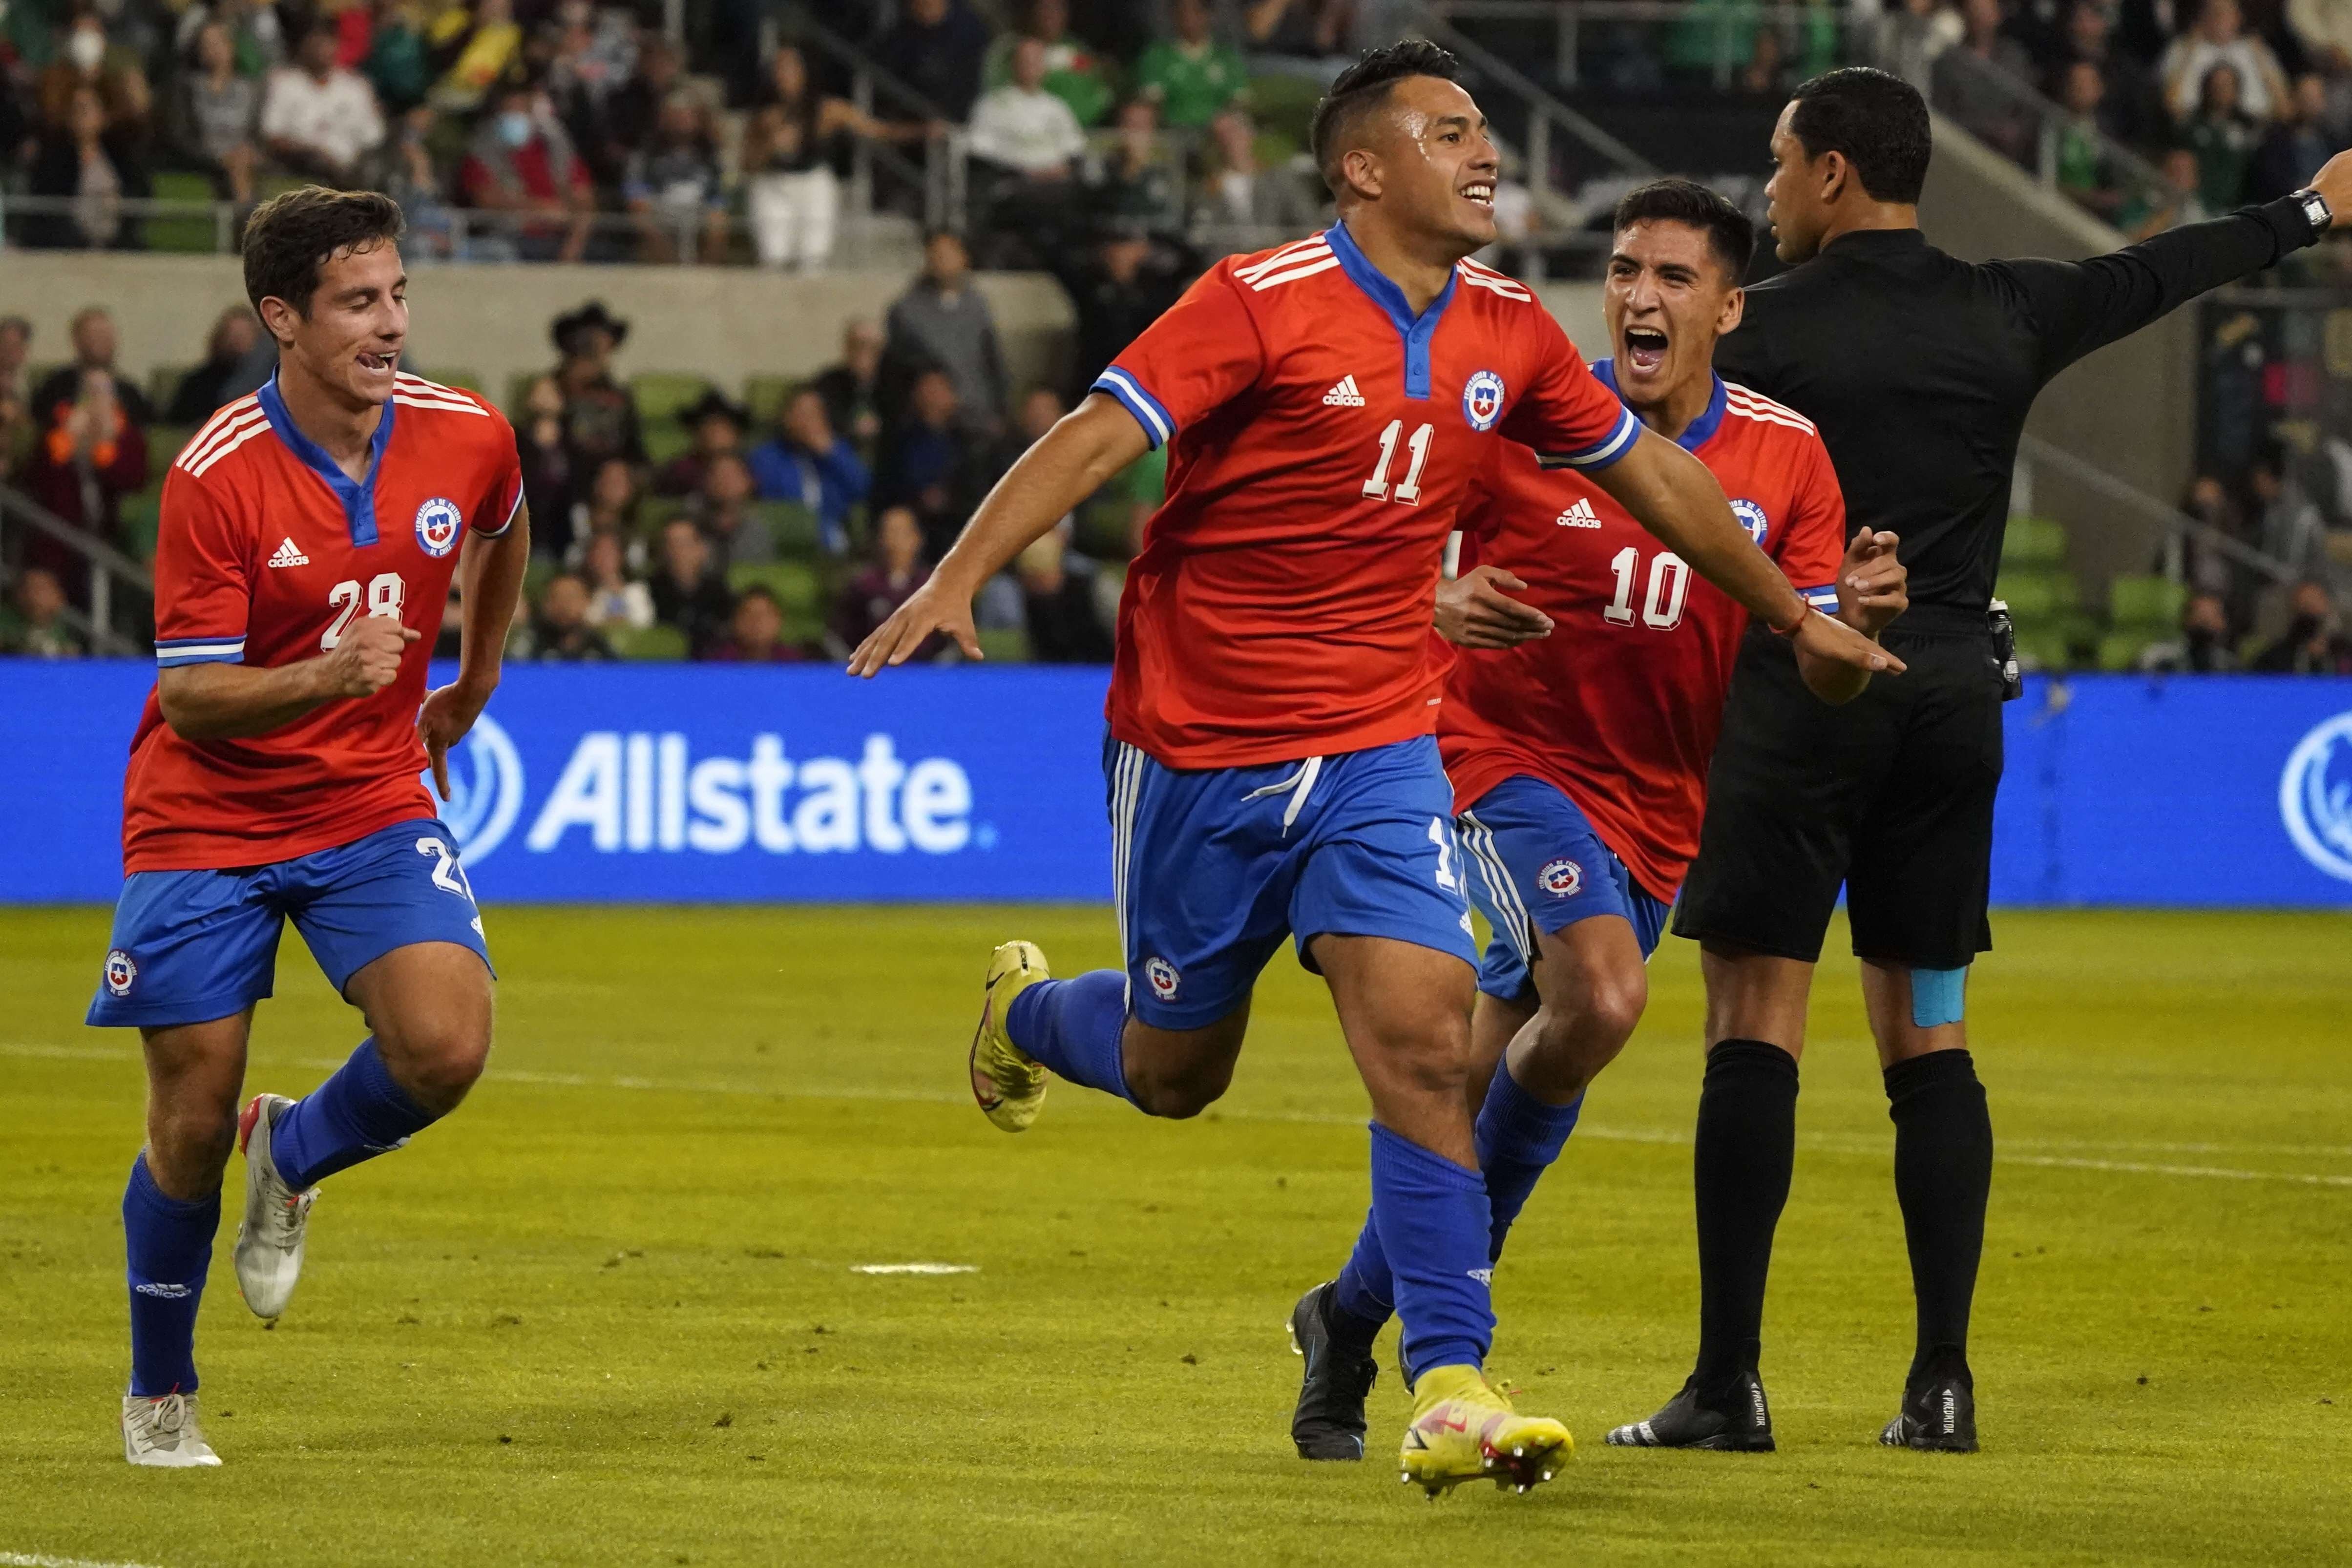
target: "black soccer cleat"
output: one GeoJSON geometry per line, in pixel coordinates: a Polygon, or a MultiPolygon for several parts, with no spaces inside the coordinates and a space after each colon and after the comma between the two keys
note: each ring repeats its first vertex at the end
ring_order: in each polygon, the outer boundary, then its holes
{"type": "Polygon", "coordinates": [[[1883,1429],[1879,1438],[1883,1445],[1931,1452],[1970,1453],[1978,1451],[1972,1377],[1964,1366],[1955,1370],[1948,1370],[1906,1390],[1898,1414],[1883,1429]]]}
{"type": "Polygon", "coordinates": [[[1335,1333],[1334,1281],[1310,1289],[1298,1301],[1287,1323],[1294,1351],[1305,1359],[1302,1386],[1292,1423],[1292,1437],[1300,1458],[1310,1460],[1355,1461],[1363,1458],[1366,1425],[1365,1400],[1377,1377],[1377,1365],[1371,1354],[1371,1336],[1349,1332],[1345,1323],[1335,1333]]]}
{"type": "Polygon", "coordinates": [[[1771,1452],[1776,1448],[1767,1399],[1758,1374],[1750,1370],[1718,1397],[1701,1398],[1695,1375],[1670,1403],[1647,1420],[1613,1428],[1605,1435],[1609,1446],[1670,1448],[1742,1452],[1771,1452]]]}

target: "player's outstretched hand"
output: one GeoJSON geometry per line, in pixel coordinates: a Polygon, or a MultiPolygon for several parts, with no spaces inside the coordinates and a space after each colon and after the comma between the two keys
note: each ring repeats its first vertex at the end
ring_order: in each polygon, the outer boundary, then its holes
{"type": "Polygon", "coordinates": [[[1459,646],[1480,649],[1505,649],[1548,636],[1554,627],[1551,619],[1535,608],[1507,596],[1502,590],[1524,591],[1528,585],[1504,568],[1484,564],[1453,581],[1441,583],[1436,598],[1435,626],[1442,636],[1459,646]]]}
{"type": "Polygon", "coordinates": [[[459,683],[437,688],[427,695],[417,721],[418,733],[426,749],[439,798],[446,802],[451,799],[446,760],[448,749],[468,733],[488,702],[488,690],[470,690],[459,683]]]}
{"type": "Polygon", "coordinates": [[[2341,152],[2330,158],[2311,182],[2311,187],[2320,194],[2330,209],[2332,228],[2341,230],[2352,225],[2352,152],[2341,152]]]}
{"type": "Polygon", "coordinates": [[[322,657],[321,673],[331,696],[357,698],[372,696],[392,684],[398,674],[406,646],[419,640],[420,633],[391,617],[365,616],[354,620],[342,632],[335,647],[322,657]]]}
{"type": "Polygon", "coordinates": [[[860,643],[848,661],[847,673],[868,679],[885,666],[904,664],[935,633],[943,633],[953,639],[968,659],[983,660],[967,592],[942,589],[936,574],[904,602],[886,622],[860,643]]]}
{"type": "Polygon", "coordinates": [[[1873,640],[1839,620],[1823,613],[1808,612],[1790,638],[1797,648],[1818,658],[1877,674],[1898,674],[1906,668],[1904,663],[1873,640]]]}
{"type": "Polygon", "coordinates": [[[1848,545],[1836,586],[1842,621],[1870,636],[1874,636],[1907,609],[1907,570],[1897,558],[1898,536],[1891,531],[1859,530],[1848,545]]]}

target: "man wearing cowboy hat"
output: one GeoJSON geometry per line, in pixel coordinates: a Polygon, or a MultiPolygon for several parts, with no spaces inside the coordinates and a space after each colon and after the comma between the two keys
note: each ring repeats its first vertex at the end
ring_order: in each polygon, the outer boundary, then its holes
{"type": "Polygon", "coordinates": [[[564,399],[563,425],[575,472],[591,473],[596,465],[614,456],[641,464],[645,456],[635,398],[611,373],[611,357],[630,330],[628,321],[614,317],[602,300],[592,300],[555,319],[551,337],[562,358],[554,375],[564,399]]]}
{"type": "Polygon", "coordinates": [[[677,497],[691,495],[702,486],[709,464],[720,455],[740,455],[751,419],[748,409],[730,400],[714,387],[677,414],[677,422],[692,433],[692,448],[658,469],[650,486],[655,496],[677,497]]]}

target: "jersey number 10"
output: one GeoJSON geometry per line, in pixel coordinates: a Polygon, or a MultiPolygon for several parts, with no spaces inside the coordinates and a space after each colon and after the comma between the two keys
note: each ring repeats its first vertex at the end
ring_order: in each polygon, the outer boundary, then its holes
{"type": "Polygon", "coordinates": [[[328,629],[322,633],[320,643],[320,651],[331,651],[339,645],[343,633],[364,602],[369,616],[399,619],[404,600],[404,581],[397,572],[384,572],[370,580],[363,591],[358,580],[347,580],[334,585],[328,595],[330,606],[339,612],[328,629]]]}
{"type": "MultiPolygon", "coordinates": [[[[1643,622],[1652,629],[1669,631],[1678,625],[1684,615],[1688,593],[1690,571],[1686,562],[1669,551],[1654,556],[1648,574],[1646,597],[1642,612],[1643,622]]],[[[1602,615],[1608,623],[1629,626],[1634,623],[1634,593],[1639,564],[1638,548],[1630,545],[1618,551],[1610,563],[1614,580],[1614,592],[1602,615]]]]}

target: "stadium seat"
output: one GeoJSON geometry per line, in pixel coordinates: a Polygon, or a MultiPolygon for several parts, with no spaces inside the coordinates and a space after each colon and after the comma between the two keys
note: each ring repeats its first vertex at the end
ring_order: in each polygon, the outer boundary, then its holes
{"type": "Polygon", "coordinates": [[[750,438],[755,442],[772,425],[798,384],[792,377],[770,374],[758,374],[746,378],[743,389],[743,402],[751,415],[754,429],[750,438]]]}
{"type": "Polygon", "coordinates": [[[2017,651],[2021,667],[2026,669],[2062,670],[2071,667],[2074,662],[2068,639],[2055,632],[2020,632],[2017,640],[2017,651]]]}
{"type": "Polygon", "coordinates": [[[2100,638],[2096,650],[2096,664],[2101,670],[2112,672],[2129,671],[2137,668],[2141,654],[2149,646],[2164,638],[2142,628],[2137,630],[2110,632],[2100,638]]]}
{"type": "Polygon", "coordinates": [[[1322,83],[1306,76],[1275,73],[1254,77],[1247,89],[1247,100],[1253,116],[1263,131],[1290,138],[1295,146],[1306,147],[1315,108],[1322,94],[1322,83]]]}
{"type": "Polygon", "coordinates": [[[2021,626],[2048,630],[2062,614],[2074,609],[2077,601],[2076,585],[2071,575],[2062,571],[2002,571],[1995,593],[2009,604],[2011,614],[2021,626]]]}
{"type": "Polygon", "coordinates": [[[642,629],[620,628],[607,633],[607,639],[621,659],[635,662],[677,662],[686,659],[688,649],[685,633],[674,626],[657,623],[642,629]]]}
{"type": "Polygon", "coordinates": [[[2063,526],[2051,519],[2029,516],[2017,516],[2008,521],[2000,559],[2001,570],[2057,569],[2063,564],[2068,538],[2063,526]]]}
{"type": "Polygon", "coordinates": [[[1026,630],[1020,628],[980,629],[976,634],[986,661],[994,664],[1017,664],[1029,662],[1032,656],[1026,630]]]}
{"type": "Polygon", "coordinates": [[[148,428],[147,438],[151,471],[159,473],[177,458],[194,434],[194,427],[155,424],[148,428]]]}
{"type": "MultiPolygon", "coordinates": [[[[120,536],[127,553],[145,563],[154,559],[159,526],[162,483],[160,476],[146,489],[122,499],[119,508],[120,536]]],[[[160,470],[169,465],[159,450],[152,465],[160,470]]]]}
{"type": "Polygon", "coordinates": [[[2140,631],[2161,636],[2170,635],[2177,630],[2188,594],[2185,586],[2159,575],[2116,576],[2111,582],[2109,592],[2110,622],[2116,631],[2140,631]]]}
{"type": "MultiPolygon", "coordinates": [[[[142,226],[146,247],[152,251],[187,254],[212,254],[219,248],[219,231],[210,214],[193,214],[186,216],[149,218],[142,226]]],[[[190,172],[163,172],[153,176],[154,200],[209,204],[216,198],[209,177],[190,172]]]]}
{"type": "Polygon", "coordinates": [[[818,575],[814,566],[805,561],[790,559],[763,563],[741,563],[730,568],[728,574],[730,586],[739,593],[755,586],[765,586],[777,599],[788,622],[802,622],[817,615],[820,599],[818,575]]]}
{"type": "Polygon", "coordinates": [[[688,436],[677,421],[679,413],[700,399],[714,384],[706,378],[693,373],[647,372],[632,376],[628,382],[649,446],[657,426],[677,432],[684,447],[688,436]]]}
{"type": "Polygon", "coordinates": [[[816,516],[805,506],[790,501],[761,501],[751,503],[751,511],[764,521],[779,551],[788,556],[814,557],[821,553],[816,516]]]}

